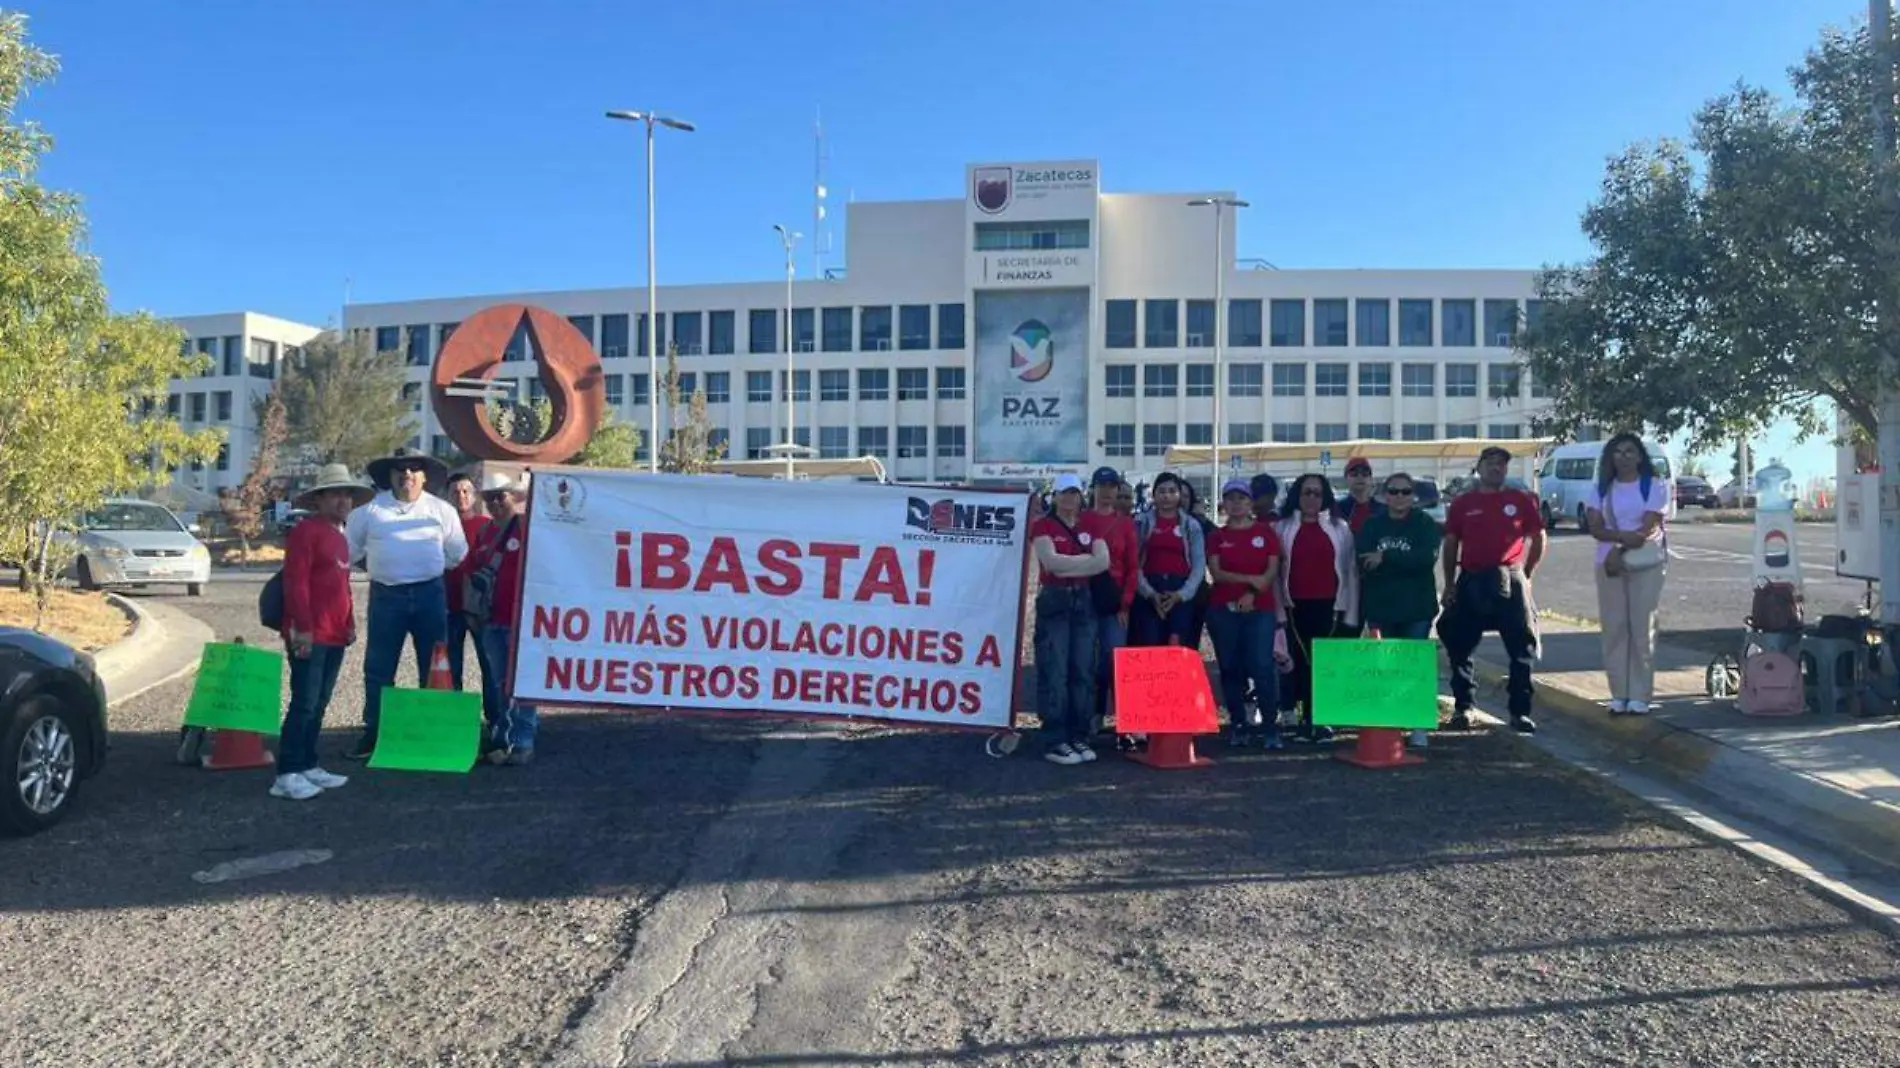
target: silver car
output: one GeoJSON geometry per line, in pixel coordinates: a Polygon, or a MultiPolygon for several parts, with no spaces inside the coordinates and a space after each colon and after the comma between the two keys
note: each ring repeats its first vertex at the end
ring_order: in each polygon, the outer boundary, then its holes
{"type": "Polygon", "coordinates": [[[73,580],[83,589],[164,584],[183,584],[191,596],[201,596],[212,571],[209,550],[170,511],[156,504],[133,499],[113,499],[83,517],[77,535],[61,534],[61,540],[73,545],[76,556],[71,567],[73,580]]]}

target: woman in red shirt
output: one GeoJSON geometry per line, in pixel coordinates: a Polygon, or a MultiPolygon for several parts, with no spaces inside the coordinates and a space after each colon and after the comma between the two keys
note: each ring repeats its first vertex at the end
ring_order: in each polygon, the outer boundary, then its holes
{"type": "Polygon", "coordinates": [[[1349,636],[1348,628],[1357,627],[1359,608],[1358,573],[1353,530],[1348,522],[1337,517],[1334,491],[1325,475],[1310,473],[1296,479],[1282,505],[1278,532],[1288,554],[1280,590],[1288,625],[1293,671],[1280,699],[1284,710],[1300,709],[1301,740],[1327,742],[1334,736],[1330,727],[1313,728],[1311,643],[1317,639],[1349,636]]]}
{"type": "Polygon", "coordinates": [[[1215,532],[1207,550],[1212,586],[1207,626],[1214,644],[1223,698],[1230,724],[1229,744],[1245,747],[1257,734],[1267,749],[1283,748],[1275,712],[1278,681],[1275,645],[1279,608],[1275,590],[1283,553],[1279,537],[1266,522],[1255,517],[1250,483],[1238,479],[1227,482],[1221,491],[1226,524],[1215,532]],[[1252,681],[1257,707],[1250,717],[1246,705],[1247,682],[1252,681]]]}
{"type": "Polygon", "coordinates": [[[323,721],[347,648],[356,639],[348,541],[342,528],[351,510],[375,497],[370,484],[352,478],[345,464],[330,464],[320,470],[316,486],[297,498],[295,506],[312,512],[298,523],[287,538],[282,580],[284,602],[283,633],[288,655],[290,696],[280,736],[277,775],[269,791],[271,796],[304,801],[347,783],[347,777],[333,774],[319,767],[316,751],[323,721]]]}
{"type": "Polygon", "coordinates": [[[1045,759],[1061,765],[1076,765],[1097,759],[1089,741],[1092,729],[1099,620],[1090,589],[1090,579],[1110,569],[1109,545],[1090,516],[1082,514],[1082,482],[1075,474],[1057,477],[1053,495],[1053,510],[1037,518],[1030,526],[1031,545],[1038,565],[1039,589],[1034,606],[1036,675],[1039,713],[1047,743],[1045,759]]]}

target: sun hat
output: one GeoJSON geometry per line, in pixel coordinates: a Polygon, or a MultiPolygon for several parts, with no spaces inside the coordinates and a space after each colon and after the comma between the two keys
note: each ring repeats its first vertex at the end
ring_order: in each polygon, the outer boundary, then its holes
{"type": "Polygon", "coordinates": [[[480,490],[484,497],[491,494],[504,492],[525,495],[528,491],[528,475],[524,472],[518,480],[500,472],[485,472],[482,479],[480,490]]]}
{"type": "Polygon", "coordinates": [[[389,477],[393,468],[399,465],[417,464],[425,471],[425,487],[432,492],[444,487],[449,473],[447,465],[439,459],[426,453],[406,448],[398,448],[392,455],[370,461],[366,466],[366,472],[371,482],[379,489],[393,488],[389,477]]]}
{"type": "Polygon", "coordinates": [[[351,475],[347,465],[339,463],[324,464],[318,471],[315,485],[299,493],[293,503],[296,508],[309,510],[314,507],[316,497],[326,491],[336,489],[347,489],[351,491],[353,504],[359,506],[374,498],[376,491],[370,484],[351,475]]]}

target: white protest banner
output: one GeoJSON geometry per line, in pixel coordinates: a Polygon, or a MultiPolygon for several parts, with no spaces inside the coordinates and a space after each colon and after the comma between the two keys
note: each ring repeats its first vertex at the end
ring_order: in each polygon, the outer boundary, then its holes
{"type": "Polygon", "coordinates": [[[660,476],[550,468],[535,473],[513,675],[515,696],[536,703],[614,705],[863,717],[955,726],[1008,727],[1021,639],[1028,500],[1021,494],[848,483],[786,482],[712,476],[660,476]]]}

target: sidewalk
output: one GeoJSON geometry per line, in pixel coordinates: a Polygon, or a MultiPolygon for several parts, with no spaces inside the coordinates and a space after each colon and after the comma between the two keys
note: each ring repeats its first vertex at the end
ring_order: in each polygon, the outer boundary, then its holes
{"type": "MultiPolygon", "coordinates": [[[[1788,719],[1756,719],[1741,715],[1729,701],[1710,700],[1704,693],[1708,653],[1663,643],[1658,646],[1657,708],[1649,717],[1612,717],[1606,709],[1609,698],[1597,630],[1546,622],[1541,661],[1535,675],[1538,703],[1547,722],[1575,727],[1622,762],[1664,775],[1682,786],[1710,794],[1735,811],[1850,852],[1887,872],[1900,866],[1900,732],[1892,718],[1860,719],[1838,714],[1811,714],[1788,719]]],[[[1506,657],[1495,637],[1488,637],[1478,656],[1479,674],[1484,685],[1502,687],[1506,657]]]]}
{"type": "Polygon", "coordinates": [[[114,602],[131,612],[136,620],[131,634],[96,653],[95,665],[106,691],[108,705],[117,704],[196,669],[205,643],[215,639],[211,628],[186,612],[155,599],[111,595],[114,602]]]}

